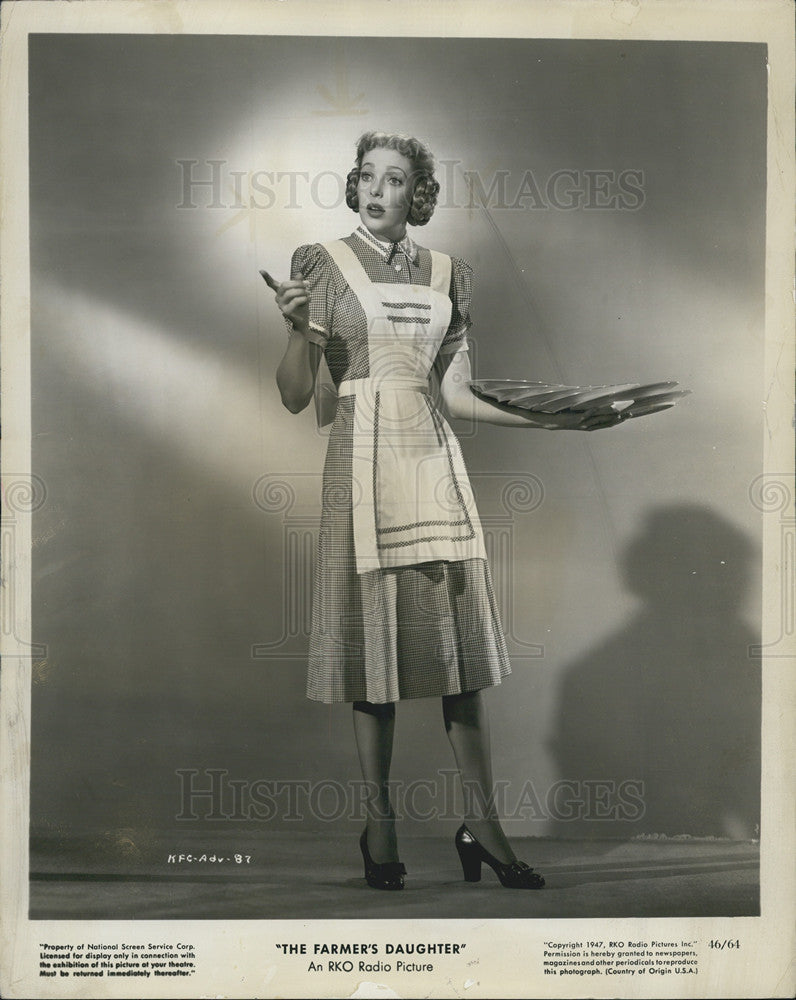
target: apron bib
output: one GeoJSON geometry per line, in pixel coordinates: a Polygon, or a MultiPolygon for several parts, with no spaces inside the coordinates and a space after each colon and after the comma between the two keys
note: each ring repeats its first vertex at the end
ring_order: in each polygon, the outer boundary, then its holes
{"type": "Polygon", "coordinates": [[[352,470],[353,525],[357,573],[430,561],[486,558],[482,531],[458,441],[430,396],[429,375],[450,321],[452,305],[449,296],[451,262],[448,256],[432,251],[431,286],[371,282],[353,251],[340,240],[325,246],[364,310],[368,323],[369,377],[341,381],[338,396],[354,395],[352,470]]]}

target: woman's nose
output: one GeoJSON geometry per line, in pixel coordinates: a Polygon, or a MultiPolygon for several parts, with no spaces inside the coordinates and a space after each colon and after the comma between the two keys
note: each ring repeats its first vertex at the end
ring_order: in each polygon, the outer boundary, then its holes
{"type": "Polygon", "coordinates": [[[381,180],[374,177],[372,180],[370,187],[371,195],[379,197],[381,196],[382,190],[381,180]]]}

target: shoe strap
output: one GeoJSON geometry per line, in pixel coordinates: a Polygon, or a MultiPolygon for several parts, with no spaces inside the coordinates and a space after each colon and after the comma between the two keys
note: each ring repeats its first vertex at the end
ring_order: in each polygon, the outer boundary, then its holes
{"type": "Polygon", "coordinates": [[[383,878],[388,878],[406,874],[406,869],[404,864],[400,862],[395,862],[375,863],[374,861],[373,868],[374,873],[383,878]]]}
{"type": "Polygon", "coordinates": [[[514,870],[520,871],[525,870],[534,870],[525,862],[520,860],[516,860],[511,863],[510,867],[514,870]]]}

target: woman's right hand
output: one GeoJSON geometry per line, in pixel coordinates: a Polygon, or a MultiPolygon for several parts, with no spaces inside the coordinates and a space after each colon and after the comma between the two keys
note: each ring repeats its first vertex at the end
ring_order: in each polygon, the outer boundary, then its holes
{"type": "Polygon", "coordinates": [[[277,283],[267,271],[261,270],[260,273],[270,288],[275,292],[276,304],[284,316],[289,319],[295,329],[304,335],[309,332],[309,305],[310,299],[309,284],[299,271],[297,276],[285,282],[277,283]]]}

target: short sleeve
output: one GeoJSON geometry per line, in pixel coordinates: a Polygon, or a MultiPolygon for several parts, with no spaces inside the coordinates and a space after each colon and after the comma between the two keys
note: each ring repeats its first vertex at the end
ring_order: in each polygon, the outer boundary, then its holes
{"type": "MultiPolygon", "coordinates": [[[[324,348],[330,336],[335,292],[328,255],[320,244],[300,245],[292,255],[291,266],[291,279],[300,275],[309,283],[310,302],[309,309],[310,315],[308,340],[324,348]]],[[[289,332],[293,329],[291,321],[286,317],[285,322],[289,332]]]]}
{"type": "Polygon", "coordinates": [[[452,303],[451,321],[439,349],[440,354],[451,354],[459,351],[468,350],[467,333],[472,324],[470,313],[470,306],[472,291],[472,269],[468,263],[460,258],[451,257],[451,277],[450,296],[452,303]]]}

